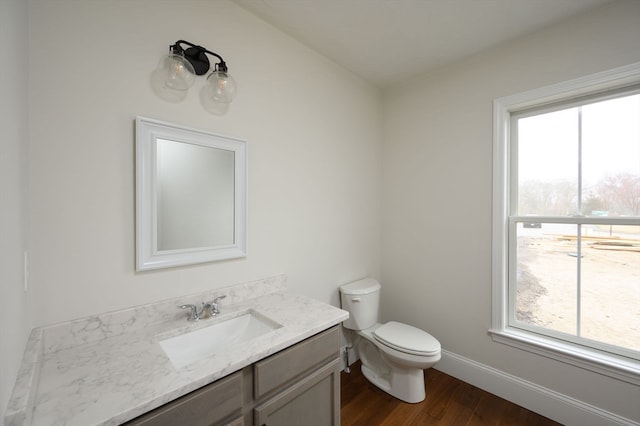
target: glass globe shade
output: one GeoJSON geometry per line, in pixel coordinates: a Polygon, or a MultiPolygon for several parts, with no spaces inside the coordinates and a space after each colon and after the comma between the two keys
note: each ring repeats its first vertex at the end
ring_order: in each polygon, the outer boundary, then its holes
{"type": "Polygon", "coordinates": [[[172,53],[160,60],[159,67],[161,71],[165,86],[171,89],[186,91],[195,83],[195,71],[193,67],[185,57],[178,54],[172,53]]]}
{"type": "Polygon", "coordinates": [[[207,77],[207,93],[211,100],[218,103],[229,103],[234,99],[236,92],[236,81],[228,73],[218,70],[216,70],[207,77]]]}

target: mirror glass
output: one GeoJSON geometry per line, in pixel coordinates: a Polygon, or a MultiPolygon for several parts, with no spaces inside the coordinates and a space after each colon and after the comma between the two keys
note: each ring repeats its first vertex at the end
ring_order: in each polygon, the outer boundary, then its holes
{"type": "Polygon", "coordinates": [[[230,245],[234,243],[234,152],[221,149],[163,139],[158,139],[156,148],[157,180],[157,223],[158,251],[230,245]]]}
{"type": "Polygon", "coordinates": [[[246,255],[246,142],[236,139],[145,118],[139,116],[136,121],[136,220],[137,270],[143,270],[242,257],[246,255]]]}

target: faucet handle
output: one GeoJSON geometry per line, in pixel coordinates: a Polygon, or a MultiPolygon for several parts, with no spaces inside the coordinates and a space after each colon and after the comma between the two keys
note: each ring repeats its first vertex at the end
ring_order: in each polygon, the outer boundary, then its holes
{"type": "Polygon", "coordinates": [[[210,307],[211,312],[211,316],[214,316],[220,313],[219,307],[218,305],[219,301],[227,297],[225,296],[227,295],[222,295],[217,297],[212,301],[207,303],[210,307]]]}
{"type": "Polygon", "coordinates": [[[191,304],[187,304],[183,305],[180,305],[179,308],[184,309],[190,309],[189,318],[188,316],[188,321],[196,321],[200,319],[198,313],[197,308],[195,305],[191,304]]]}

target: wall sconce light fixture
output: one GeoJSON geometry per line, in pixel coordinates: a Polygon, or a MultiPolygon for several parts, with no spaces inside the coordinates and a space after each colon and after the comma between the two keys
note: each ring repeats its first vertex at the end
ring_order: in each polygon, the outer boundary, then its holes
{"type": "Polygon", "coordinates": [[[236,81],[229,75],[227,65],[221,56],[207,49],[184,40],[179,40],[169,47],[170,53],[161,59],[157,69],[152,77],[152,83],[157,93],[166,100],[179,101],[186,97],[186,91],[194,85],[196,75],[203,75],[211,69],[212,71],[207,78],[207,83],[201,93],[201,99],[205,106],[213,104],[229,104],[233,99],[236,93],[236,81]],[[215,57],[217,61],[212,68],[207,54],[215,57]]]}

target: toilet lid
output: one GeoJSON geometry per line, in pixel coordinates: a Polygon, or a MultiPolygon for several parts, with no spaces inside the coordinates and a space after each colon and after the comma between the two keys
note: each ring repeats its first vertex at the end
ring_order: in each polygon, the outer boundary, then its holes
{"type": "Polygon", "coordinates": [[[424,331],[415,327],[392,321],[379,327],[373,331],[374,337],[382,343],[392,348],[406,353],[418,355],[433,355],[441,351],[441,346],[437,339],[424,331]]]}

